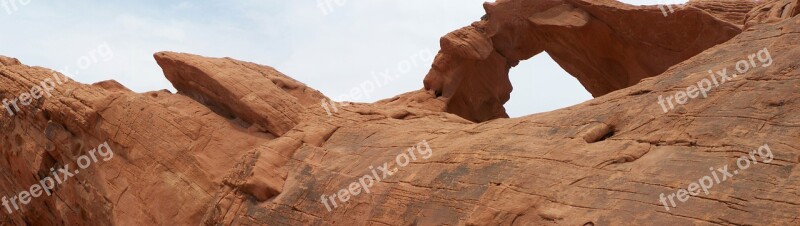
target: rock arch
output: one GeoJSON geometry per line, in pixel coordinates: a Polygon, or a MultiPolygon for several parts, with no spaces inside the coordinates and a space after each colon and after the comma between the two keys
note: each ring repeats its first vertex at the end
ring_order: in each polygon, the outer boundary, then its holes
{"type": "Polygon", "coordinates": [[[520,62],[546,51],[564,69],[579,80],[592,95],[597,97],[638,83],[641,79],[661,74],[670,67],[692,57],[704,50],[726,41],[740,33],[742,25],[734,22],[744,18],[744,13],[729,12],[722,17],[715,16],[709,1],[693,2],[665,17],[657,6],[632,6],[617,2],[576,0],[548,0],[534,1],[500,0],[493,3],[483,4],[487,14],[478,22],[445,35],[440,41],[441,49],[424,81],[425,89],[444,102],[443,110],[476,122],[508,117],[503,106],[509,100],[512,86],[508,78],[509,71],[520,62]],[[645,25],[639,21],[652,21],[645,25]]]}

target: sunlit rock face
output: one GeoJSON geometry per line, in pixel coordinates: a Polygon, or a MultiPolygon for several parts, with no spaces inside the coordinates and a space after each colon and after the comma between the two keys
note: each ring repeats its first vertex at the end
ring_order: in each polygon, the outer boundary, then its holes
{"type": "MultiPolygon", "coordinates": [[[[444,36],[441,40],[442,48],[425,80],[426,89],[442,98],[446,103],[445,110],[476,122],[508,117],[503,106],[509,99],[512,88],[507,73],[521,61],[541,53],[546,52],[569,73],[577,78],[586,89],[596,97],[636,84],[642,79],[663,73],[670,67],[691,57],[704,50],[728,40],[741,32],[741,25],[730,20],[737,18],[744,19],[743,14],[737,14],[742,6],[733,7],[736,11],[721,18],[709,13],[726,9],[724,5],[713,5],[708,2],[691,3],[687,6],[676,6],[668,12],[656,6],[638,7],[607,1],[522,1],[507,0],[484,4],[487,13],[482,20],[444,36]],[[693,5],[700,4],[704,7],[697,8],[693,5]]],[[[547,76],[538,74],[528,76],[547,76]]]]}
{"type": "Polygon", "coordinates": [[[709,1],[694,2],[665,16],[657,6],[638,7],[608,2],[503,0],[485,5],[488,14],[480,21],[442,37],[440,51],[421,89],[374,103],[334,103],[321,93],[268,66],[226,58],[212,58],[173,52],[155,53],[155,59],[179,93],[164,91],[136,93],[113,81],[83,85],[49,69],[28,66],[14,58],[0,57],[0,95],[6,108],[0,111],[0,196],[0,225],[584,225],[799,225],[800,147],[796,144],[800,135],[800,71],[800,19],[797,15],[797,1],[766,1],[746,11],[741,6],[709,1]],[[572,107],[508,120],[502,106],[512,88],[506,76],[513,65],[545,50],[598,98],[572,107]],[[69,179],[50,186],[41,182],[58,175],[69,179]],[[41,183],[38,198],[23,195],[41,183]],[[83,160],[95,162],[87,168],[75,168],[83,160]]]}

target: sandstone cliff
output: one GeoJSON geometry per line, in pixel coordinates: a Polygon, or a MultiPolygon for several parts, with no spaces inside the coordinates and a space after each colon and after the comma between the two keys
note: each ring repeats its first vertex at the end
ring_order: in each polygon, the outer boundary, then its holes
{"type": "Polygon", "coordinates": [[[15,99],[39,86],[40,98],[28,98],[29,104],[18,103],[18,110],[0,114],[0,195],[16,195],[54,174],[52,169],[75,163],[105,142],[114,155],[107,161],[101,160],[48,191],[53,195],[36,198],[12,212],[0,207],[0,224],[18,225],[568,225],[800,225],[800,93],[800,8],[797,0],[745,1],[695,1],[666,15],[656,6],[636,7],[609,1],[581,0],[500,0],[485,5],[487,13],[481,20],[444,36],[437,56],[422,89],[370,104],[341,104],[330,116],[320,104],[326,96],[270,67],[228,58],[209,58],[183,53],[163,52],[153,55],[179,93],[164,91],[134,93],[113,80],[85,86],[47,68],[27,66],[13,58],[0,57],[0,98],[15,99]],[[507,73],[519,62],[545,51],[597,97],[591,101],[556,111],[509,119],[503,107],[512,89],[507,73]],[[681,202],[674,195],[712,174],[718,182],[706,192],[681,202]],[[745,168],[738,166],[742,156],[753,164],[745,168]],[[662,194],[673,195],[671,201],[659,201],[662,194]],[[54,85],[45,95],[46,81],[54,85]]]}

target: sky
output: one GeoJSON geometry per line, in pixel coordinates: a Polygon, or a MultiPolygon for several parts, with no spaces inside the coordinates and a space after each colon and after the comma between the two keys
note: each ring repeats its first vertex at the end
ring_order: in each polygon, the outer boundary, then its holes
{"type": "MultiPolygon", "coordinates": [[[[322,92],[336,101],[372,102],[421,88],[423,79],[430,68],[432,57],[439,49],[439,38],[445,34],[479,20],[484,13],[481,0],[279,0],[191,1],[149,0],[132,1],[110,0],[61,1],[27,0],[0,0],[0,26],[4,28],[0,38],[0,55],[17,58],[25,64],[55,69],[82,83],[91,83],[112,79],[137,92],[168,89],[174,91],[153,58],[153,54],[160,51],[184,52],[212,57],[228,57],[270,66],[322,92]],[[389,82],[360,97],[349,96],[349,92],[380,73],[398,74],[398,79],[389,82]]],[[[576,79],[565,72],[544,52],[512,69],[510,76],[514,90],[506,108],[511,117],[518,117],[575,105],[592,98],[576,79]]],[[[624,0],[630,4],[677,4],[683,0],[624,0]]]]}

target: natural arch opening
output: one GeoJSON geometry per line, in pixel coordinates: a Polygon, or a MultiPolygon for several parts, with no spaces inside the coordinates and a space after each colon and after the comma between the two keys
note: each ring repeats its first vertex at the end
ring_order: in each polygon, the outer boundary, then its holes
{"type": "MultiPolygon", "coordinates": [[[[478,22],[445,35],[440,41],[441,49],[424,81],[425,89],[444,103],[443,110],[475,122],[510,117],[504,105],[510,100],[512,88],[509,72],[521,62],[545,52],[589,92],[596,97],[637,84],[642,79],[661,74],[669,68],[741,33],[741,27],[719,19],[703,9],[692,7],[685,7],[675,10],[674,16],[666,17],[656,5],[639,7],[617,2],[572,0],[557,1],[504,1],[483,4],[487,14],[478,22]]],[[[537,70],[527,75],[541,77],[548,73],[537,70]]]]}
{"type": "Polygon", "coordinates": [[[575,105],[584,102],[593,98],[591,94],[582,86],[578,80],[563,69],[546,53],[542,53],[521,63],[517,66],[511,69],[509,75],[513,88],[511,95],[511,99],[504,105],[509,117],[520,117],[538,113],[551,111],[575,105]]]}

